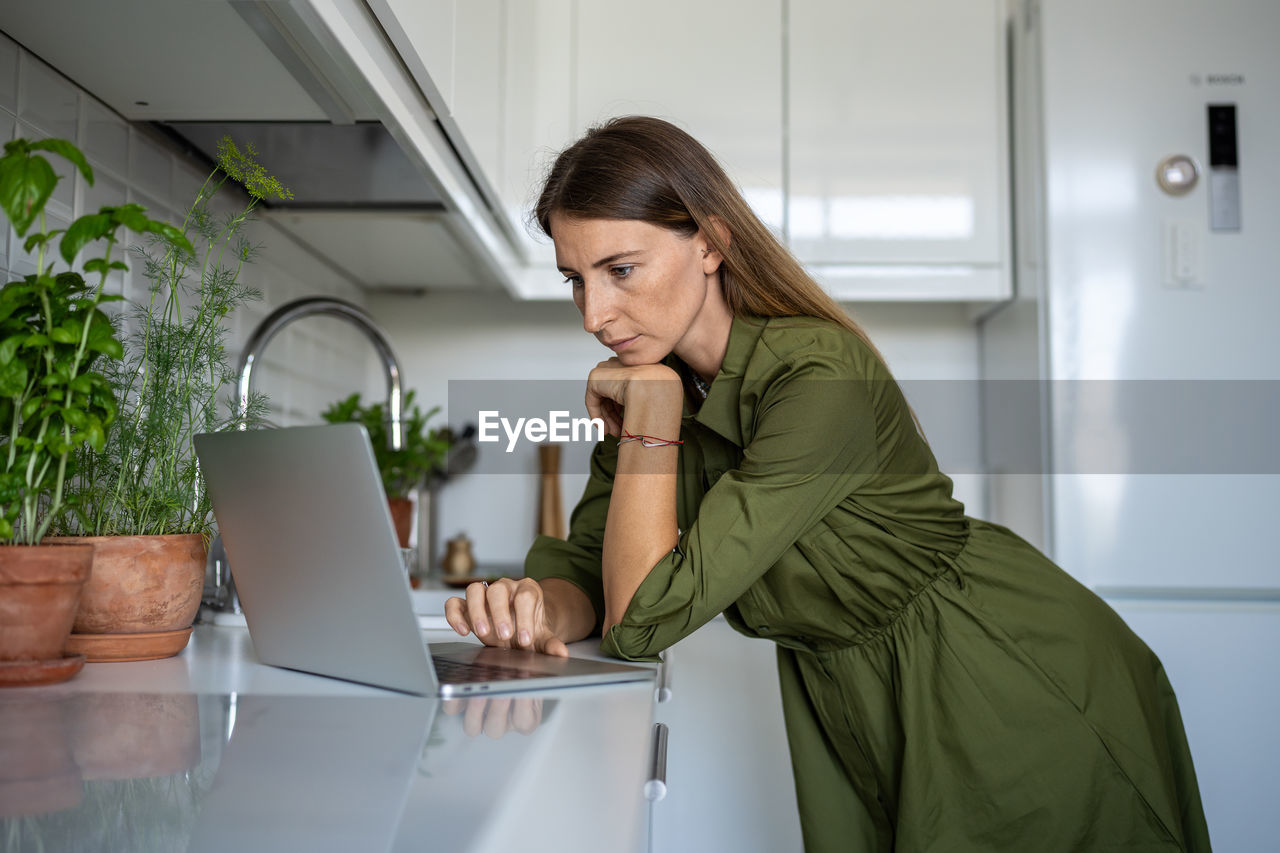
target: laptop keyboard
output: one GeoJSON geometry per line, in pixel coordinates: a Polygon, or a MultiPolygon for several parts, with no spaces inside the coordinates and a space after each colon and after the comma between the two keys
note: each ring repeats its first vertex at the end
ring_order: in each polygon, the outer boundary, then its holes
{"type": "Polygon", "coordinates": [[[462,662],[433,656],[433,662],[437,677],[443,683],[471,683],[522,679],[542,676],[546,674],[521,669],[488,664],[462,662]]]}

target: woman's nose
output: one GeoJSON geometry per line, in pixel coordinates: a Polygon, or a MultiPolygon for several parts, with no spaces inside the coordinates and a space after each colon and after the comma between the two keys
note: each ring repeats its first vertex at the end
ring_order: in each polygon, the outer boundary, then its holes
{"type": "Polygon", "coordinates": [[[579,307],[584,319],[584,328],[588,333],[597,334],[606,326],[611,318],[611,306],[604,289],[593,285],[589,282],[584,282],[580,292],[580,302],[579,307]]]}

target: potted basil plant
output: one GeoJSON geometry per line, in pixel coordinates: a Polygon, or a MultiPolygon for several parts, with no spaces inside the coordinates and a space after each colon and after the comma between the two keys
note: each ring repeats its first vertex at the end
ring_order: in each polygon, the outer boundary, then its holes
{"type": "Polygon", "coordinates": [[[102,286],[109,272],[126,266],[112,256],[122,228],[161,235],[184,244],[186,239],[170,225],[149,219],[139,205],[106,207],[77,219],[66,229],[46,230],[45,207],[59,179],[44,152],[67,159],[92,184],[92,168],[73,143],[58,139],[8,141],[0,162],[0,206],[27,250],[36,254],[36,272],[0,288],[0,492],[0,544],[0,569],[0,661],[34,661],[44,666],[3,667],[11,682],[44,683],[72,676],[79,666],[64,662],[63,653],[82,588],[89,574],[93,550],[88,544],[75,547],[40,545],[68,503],[67,488],[81,454],[101,452],[118,410],[113,386],[95,368],[122,358],[123,349],[112,322],[100,305],[123,297],[103,293],[102,286]],[[104,242],[103,255],[83,260],[75,272],[74,260],[87,246],[104,242]],[[54,248],[68,269],[57,271],[54,248]],[[82,273],[97,277],[96,284],[87,283],[82,273]],[[39,229],[26,236],[37,221],[39,229]]]}
{"type": "Polygon", "coordinates": [[[360,394],[354,394],[329,406],[321,415],[329,423],[357,422],[364,426],[369,435],[382,482],[401,547],[408,547],[412,521],[413,505],[409,497],[413,489],[426,483],[429,478],[443,472],[447,453],[452,443],[452,434],[448,427],[427,428],[428,421],[441,409],[437,405],[424,414],[414,402],[414,393],[411,389],[405,396],[402,415],[403,447],[399,450],[390,449],[388,438],[388,416],[381,403],[362,404],[360,394]]]}

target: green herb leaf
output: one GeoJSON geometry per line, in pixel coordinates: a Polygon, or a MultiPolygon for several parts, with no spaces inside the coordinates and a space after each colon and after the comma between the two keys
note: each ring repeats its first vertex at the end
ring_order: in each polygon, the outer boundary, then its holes
{"type": "Polygon", "coordinates": [[[101,353],[113,359],[119,360],[124,357],[124,351],[120,342],[113,337],[91,339],[87,345],[88,349],[97,352],[101,353]]]}
{"type": "Polygon", "coordinates": [[[95,421],[90,423],[86,431],[87,437],[87,443],[97,452],[101,452],[105,445],[105,432],[101,424],[95,421]]]}
{"type": "Polygon", "coordinates": [[[60,326],[50,330],[50,337],[55,343],[66,344],[74,344],[78,342],[78,336],[71,330],[65,326],[60,326]]]}
{"type": "Polygon", "coordinates": [[[0,159],[0,206],[8,217],[19,237],[23,237],[44,208],[59,179],[48,162],[42,157],[15,154],[11,153],[0,159]]]}
{"type": "Polygon", "coordinates": [[[62,416],[65,421],[72,426],[78,429],[82,429],[87,426],[89,419],[85,412],[75,407],[63,407],[61,411],[62,416]]]}
{"type": "Polygon", "coordinates": [[[74,164],[91,186],[95,182],[92,169],[80,150],[67,140],[53,138],[31,142],[28,146],[30,150],[46,150],[57,154],[74,164]]]}
{"type": "Polygon", "coordinates": [[[140,233],[144,232],[149,221],[145,214],[145,208],[137,204],[128,204],[109,209],[114,222],[140,233]]]}
{"type": "Polygon", "coordinates": [[[47,233],[39,233],[33,234],[26,239],[23,245],[25,250],[28,254],[32,253],[37,246],[48,245],[58,234],[62,233],[62,229],[56,229],[47,233]]]}
{"type": "Polygon", "coordinates": [[[181,230],[170,224],[154,220],[148,220],[145,230],[160,236],[172,245],[191,255],[195,254],[194,248],[186,236],[181,230]]]}
{"type": "Polygon", "coordinates": [[[14,358],[20,343],[20,339],[12,336],[4,339],[0,344],[0,366],[8,365],[14,358]]]}
{"type": "Polygon", "coordinates": [[[12,360],[0,367],[0,396],[9,397],[17,397],[23,394],[28,380],[28,368],[20,361],[12,360]]]}
{"type": "MultiPolygon", "coordinates": [[[[68,228],[60,244],[60,255],[70,265],[77,253],[87,244],[102,238],[110,233],[114,228],[111,215],[104,208],[102,212],[81,216],[68,228]]],[[[90,269],[90,261],[84,265],[86,271],[95,271],[90,269]]]]}

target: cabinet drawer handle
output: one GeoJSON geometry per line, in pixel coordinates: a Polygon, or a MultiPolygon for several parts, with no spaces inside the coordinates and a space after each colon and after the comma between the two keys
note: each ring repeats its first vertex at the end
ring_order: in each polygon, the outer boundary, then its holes
{"type": "Polygon", "coordinates": [[[671,649],[660,652],[660,661],[657,667],[657,671],[655,691],[655,702],[660,703],[668,702],[672,697],[671,684],[671,649]]]}
{"type": "Polygon", "coordinates": [[[668,727],[661,723],[655,723],[653,734],[649,778],[644,787],[644,795],[647,800],[655,802],[664,798],[667,790],[666,781],[666,762],[668,727]]]}

